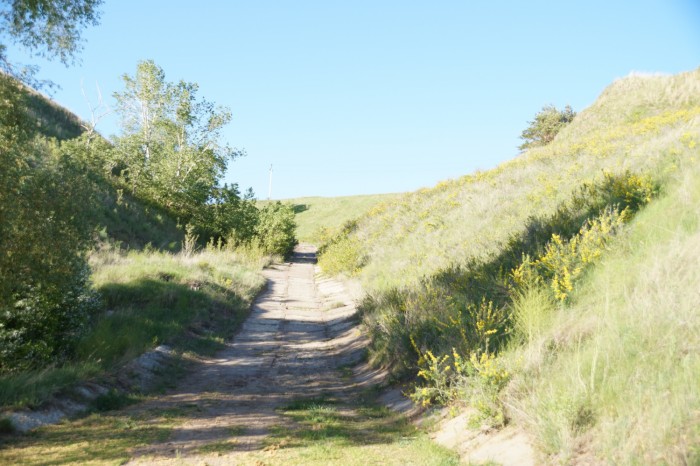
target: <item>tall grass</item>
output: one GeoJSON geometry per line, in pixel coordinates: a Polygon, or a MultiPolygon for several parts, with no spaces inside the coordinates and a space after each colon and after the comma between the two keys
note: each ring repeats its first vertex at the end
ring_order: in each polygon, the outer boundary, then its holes
{"type": "Polygon", "coordinates": [[[565,462],[580,460],[587,455],[619,464],[696,464],[700,459],[700,393],[697,382],[700,371],[700,358],[697,348],[700,341],[700,296],[697,291],[700,280],[700,182],[700,167],[683,162],[681,172],[669,185],[669,194],[645,210],[633,221],[628,234],[620,238],[614,250],[587,278],[575,295],[572,306],[552,313],[551,308],[530,306],[524,298],[520,303],[536,322],[527,344],[513,349],[508,358],[524,360],[522,373],[518,375],[508,396],[515,418],[532,429],[543,451],[565,462]]]}

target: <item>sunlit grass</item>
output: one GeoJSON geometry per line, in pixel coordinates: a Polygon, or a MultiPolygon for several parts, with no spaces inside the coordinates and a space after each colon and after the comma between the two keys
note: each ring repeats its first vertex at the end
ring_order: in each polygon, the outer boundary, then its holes
{"type": "MultiPolygon", "coordinates": [[[[296,214],[295,219],[297,223],[296,235],[299,241],[317,244],[323,239],[320,229],[325,228],[334,229],[346,222],[362,215],[380,202],[396,198],[399,194],[377,194],[375,195],[366,195],[331,197],[308,197],[285,200],[294,206],[296,214]]],[[[261,201],[259,205],[264,205],[266,201],[261,201]]]]}
{"type": "Polygon", "coordinates": [[[635,219],[626,237],[620,238],[616,249],[593,271],[576,295],[573,305],[536,324],[530,343],[508,355],[511,359],[524,358],[525,365],[511,396],[520,420],[535,431],[545,452],[575,459],[577,452],[588,451],[619,464],[695,464],[700,458],[700,396],[697,379],[700,369],[700,357],[694,349],[700,341],[700,295],[696,292],[700,281],[700,208],[700,169],[685,165],[671,194],[650,206],[635,219]]]}
{"type": "Polygon", "coordinates": [[[0,437],[0,464],[44,465],[49,464],[57,465],[78,464],[122,464],[129,459],[131,450],[138,447],[165,440],[170,434],[172,428],[178,421],[176,417],[164,415],[158,412],[131,413],[127,411],[116,412],[93,414],[82,419],[45,427],[26,435],[0,437]]]}
{"type": "Polygon", "coordinates": [[[417,428],[401,415],[377,405],[370,393],[351,404],[332,398],[304,399],[294,400],[280,410],[288,422],[277,427],[266,441],[266,447],[261,451],[246,456],[243,464],[255,464],[303,465],[310,464],[364,465],[370,464],[385,465],[458,465],[459,460],[456,454],[433,443],[424,432],[417,428]]]}

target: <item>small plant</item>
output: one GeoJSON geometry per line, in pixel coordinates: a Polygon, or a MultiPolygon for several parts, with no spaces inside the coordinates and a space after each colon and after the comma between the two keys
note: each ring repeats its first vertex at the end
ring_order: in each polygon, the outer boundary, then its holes
{"type": "Polygon", "coordinates": [[[108,411],[120,409],[134,403],[136,399],[128,394],[114,389],[112,389],[104,394],[97,397],[93,402],[94,408],[98,411],[108,411]]]}
{"type": "Polygon", "coordinates": [[[500,393],[506,386],[511,379],[511,375],[504,366],[501,360],[492,354],[482,353],[479,357],[473,352],[469,360],[476,375],[470,379],[470,389],[468,393],[470,405],[477,409],[479,416],[473,421],[488,421],[494,425],[504,425],[506,421],[506,415],[505,408],[500,399],[500,393]]]}
{"type": "MultiPolygon", "coordinates": [[[[460,381],[475,374],[469,360],[463,359],[453,347],[452,355],[446,354],[436,358],[430,350],[420,353],[419,364],[420,369],[417,375],[423,380],[423,385],[416,388],[411,397],[415,402],[420,403],[423,407],[434,403],[439,404],[446,404],[458,398],[460,381]]],[[[413,339],[412,344],[417,348],[413,339]]]]}
{"type": "Polygon", "coordinates": [[[7,417],[3,417],[1,418],[0,419],[0,435],[7,434],[11,434],[15,432],[15,427],[11,419],[7,417]]]}
{"type": "Polygon", "coordinates": [[[188,224],[185,228],[186,233],[183,241],[182,246],[181,252],[183,256],[187,257],[191,257],[195,253],[197,248],[197,244],[199,237],[194,233],[195,229],[194,225],[188,224]]]}

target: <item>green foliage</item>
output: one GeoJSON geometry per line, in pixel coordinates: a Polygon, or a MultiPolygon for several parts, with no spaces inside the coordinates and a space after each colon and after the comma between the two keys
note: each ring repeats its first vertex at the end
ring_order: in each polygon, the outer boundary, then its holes
{"type": "Polygon", "coordinates": [[[89,287],[89,272],[84,254],[91,241],[92,226],[89,220],[96,206],[89,187],[90,182],[79,164],[52,145],[39,138],[32,138],[18,85],[10,77],[0,77],[0,118],[3,123],[0,132],[0,163],[5,167],[0,175],[0,313],[0,373],[34,367],[67,358],[76,340],[82,333],[97,302],[89,287]]]}
{"type": "Polygon", "coordinates": [[[530,122],[528,127],[523,131],[520,137],[525,141],[518,149],[525,150],[534,147],[544,146],[550,143],[564,126],[572,122],[576,114],[568,104],[561,112],[554,105],[548,105],[543,107],[541,111],[536,114],[534,120],[530,122]]]}
{"type": "Polygon", "coordinates": [[[255,228],[255,232],[258,243],[267,254],[279,254],[285,256],[291,253],[296,243],[295,232],[296,227],[293,206],[278,201],[268,204],[259,211],[259,219],[255,228]]]}
{"type": "Polygon", "coordinates": [[[73,59],[80,48],[81,31],[84,27],[97,24],[99,17],[98,8],[102,0],[16,0],[11,2],[11,7],[3,9],[0,15],[0,36],[3,40],[0,44],[0,69],[13,76],[25,81],[31,81],[33,68],[17,70],[8,60],[5,53],[5,44],[7,40],[20,44],[38,56],[50,59],[58,58],[62,63],[67,64],[73,59]]]}
{"type": "Polygon", "coordinates": [[[619,212],[615,209],[609,209],[597,217],[586,222],[578,233],[568,240],[562,239],[558,234],[553,234],[551,240],[545,247],[545,252],[533,263],[527,255],[523,259],[523,263],[513,270],[514,281],[522,286],[545,282],[549,283],[556,299],[562,301],[566,300],[573,290],[573,282],[579,278],[586,266],[598,260],[604,251],[607,243],[620,229],[624,223],[627,211],[619,212]]]}
{"type": "MultiPolygon", "coordinates": [[[[164,71],[152,61],[143,61],[138,64],[135,76],[123,75],[125,91],[115,93],[118,112],[122,120],[123,134],[115,139],[110,162],[111,171],[133,194],[165,208],[184,224],[201,222],[201,233],[212,226],[204,222],[210,219],[197,213],[213,200],[218,201],[234,197],[238,200],[235,188],[215,188],[227,168],[227,162],[242,154],[221,142],[221,130],[231,120],[229,111],[197,97],[198,85],[186,82],[170,83],[166,81],[164,71]]],[[[225,236],[229,232],[219,231],[218,236],[225,236]]]]}
{"type": "Polygon", "coordinates": [[[253,192],[250,190],[242,197],[236,184],[230,186],[225,185],[221,188],[212,189],[211,199],[207,205],[200,208],[196,214],[195,221],[198,229],[204,237],[214,241],[223,240],[232,246],[240,246],[250,242],[255,236],[260,214],[256,206],[253,192]]]}

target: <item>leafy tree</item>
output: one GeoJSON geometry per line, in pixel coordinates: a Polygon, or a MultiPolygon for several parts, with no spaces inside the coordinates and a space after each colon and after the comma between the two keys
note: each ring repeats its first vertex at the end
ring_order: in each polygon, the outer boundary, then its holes
{"type": "Polygon", "coordinates": [[[71,64],[81,47],[81,32],[86,26],[98,24],[99,16],[98,8],[103,0],[1,0],[0,5],[0,69],[14,77],[26,82],[31,82],[35,68],[29,67],[19,69],[7,59],[6,48],[8,43],[18,44],[25,47],[36,56],[48,58],[57,58],[64,64],[71,64]]]}
{"type": "Polygon", "coordinates": [[[197,97],[198,85],[186,82],[170,83],[166,81],[164,71],[152,61],[139,62],[135,76],[123,75],[125,90],[114,94],[117,101],[117,111],[121,117],[123,134],[116,138],[112,170],[137,195],[163,206],[180,218],[182,223],[190,222],[201,208],[215,195],[214,190],[224,173],[229,161],[242,154],[221,141],[221,130],[230,120],[231,116],[229,110],[197,97]]]}
{"type": "Polygon", "coordinates": [[[527,127],[520,136],[525,142],[519,146],[520,151],[549,144],[563,127],[570,123],[576,115],[572,108],[568,105],[561,111],[551,104],[543,107],[541,111],[536,114],[534,120],[529,122],[527,127]]]}

